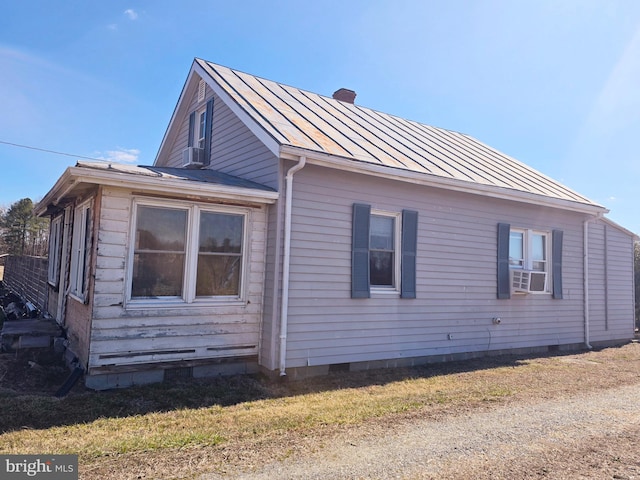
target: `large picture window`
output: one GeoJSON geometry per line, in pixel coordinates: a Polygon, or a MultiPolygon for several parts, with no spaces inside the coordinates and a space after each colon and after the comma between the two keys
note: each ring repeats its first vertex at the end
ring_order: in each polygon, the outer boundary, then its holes
{"type": "Polygon", "coordinates": [[[131,297],[181,297],[183,292],[183,281],[186,255],[187,211],[183,210],[145,206],[140,205],[137,210],[137,225],[135,235],[135,243],[131,297]]]}
{"type": "Polygon", "coordinates": [[[134,236],[135,240],[131,270],[130,299],[134,301],[155,299],[183,301],[189,303],[202,299],[241,298],[244,258],[245,228],[247,213],[243,211],[215,211],[199,205],[183,206],[168,206],[139,203],[136,207],[134,236]]]}
{"type": "Polygon", "coordinates": [[[202,212],[200,216],[199,243],[197,269],[196,296],[239,295],[240,273],[242,262],[243,217],[239,215],[234,215],[209,212],[202,212]]]}

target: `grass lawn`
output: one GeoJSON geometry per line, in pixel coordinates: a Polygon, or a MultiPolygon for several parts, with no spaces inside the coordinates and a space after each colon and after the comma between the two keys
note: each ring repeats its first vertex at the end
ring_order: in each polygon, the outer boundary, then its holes
{"type": "Polygon", "coordinates": [[[201,473],[246,467],[253,462],[262,462],[285,457],[297,448],[320,448],[335,432],[355,426],[389,424],[393,419],[415,415],[437,418],[511,401],[530,401],[637,382],[640,363],[640,344],[632,343],[621,347],[568,355],[532,357],[501,356],[456,363],[431,365],[409,369],[383,370],[354,373],[338,372],[325,377],[296,382],[272,382],[260,377],[242,376],[156,385],[103,392],[93,392],[76,389],[67,397],[60,399],[42,395],[24,395],[5,387],[0,389],[0,454],[77,453],[80,457],[80,478],[112,479],[145,478],[165,478],[161,472],[171,471],[174,478],[190,478],[201,473]]]}

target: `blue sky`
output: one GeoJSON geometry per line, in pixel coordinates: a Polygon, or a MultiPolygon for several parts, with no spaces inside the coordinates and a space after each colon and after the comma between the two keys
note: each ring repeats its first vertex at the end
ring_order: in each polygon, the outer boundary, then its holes
{"type": "MultiPolygon", "coordinates": [[[[357,90],[357,104],[436,126],[467,133],[553,177],[611,210],[609,218],[640,234],[640,154],[637,146],[640,135],[640,2],[633,0],[497,0],[277,1],[157,0],[151,1],[21,0],[0,5],[0,141],[89,157],[141,164],[152,164],[194,56],[273,80],[329,96],[340,86],[357,90]]],[[[51,188],[61,173],[78,159],[0,143],[0,205],[6,206],[23,197],[40,198],[51,188]]]]}

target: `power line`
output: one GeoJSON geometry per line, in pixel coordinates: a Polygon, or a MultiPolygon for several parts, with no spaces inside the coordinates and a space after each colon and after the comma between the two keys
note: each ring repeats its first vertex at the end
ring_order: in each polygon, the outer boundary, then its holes
{"type": "Polygon", "coordinates": [[[41,148],[27,145],[18,144],[10,142],[0,140],[0,144],[3,144],[21,148],[29,149],[48,153],[78,158],[105,162],[108,160],[103,159],[85,156],[56,151],[41,148]]]}

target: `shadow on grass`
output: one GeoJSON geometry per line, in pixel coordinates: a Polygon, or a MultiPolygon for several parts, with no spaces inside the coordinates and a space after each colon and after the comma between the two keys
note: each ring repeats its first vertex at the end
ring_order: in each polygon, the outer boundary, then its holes
{"type": "Polygon", "coordinates": [[[577,354],[581,351],[562,351],[545,354],[489,356],[470,360],[425,365],[408,368],[379,369],[356,372],[332,372],[325,376],[301,380],[274,380],[258,375],[254,376],[248,375],[202,379],[177,380],[160,384],[132,387],[126,389],[97,392],[78,386],[65,398],[34,394],[21,394],[5,389],[0,389],[0,433],[26,429],[40,429],[86,423],[103,418],[118,418],[184,409],[195,409],[216,406],[229,406],[245,402],[294,396],[350,388],[357,388],[387,384],[404,380],[465,373],[503,367],[519,368],[529,359],[577,354]]]}

